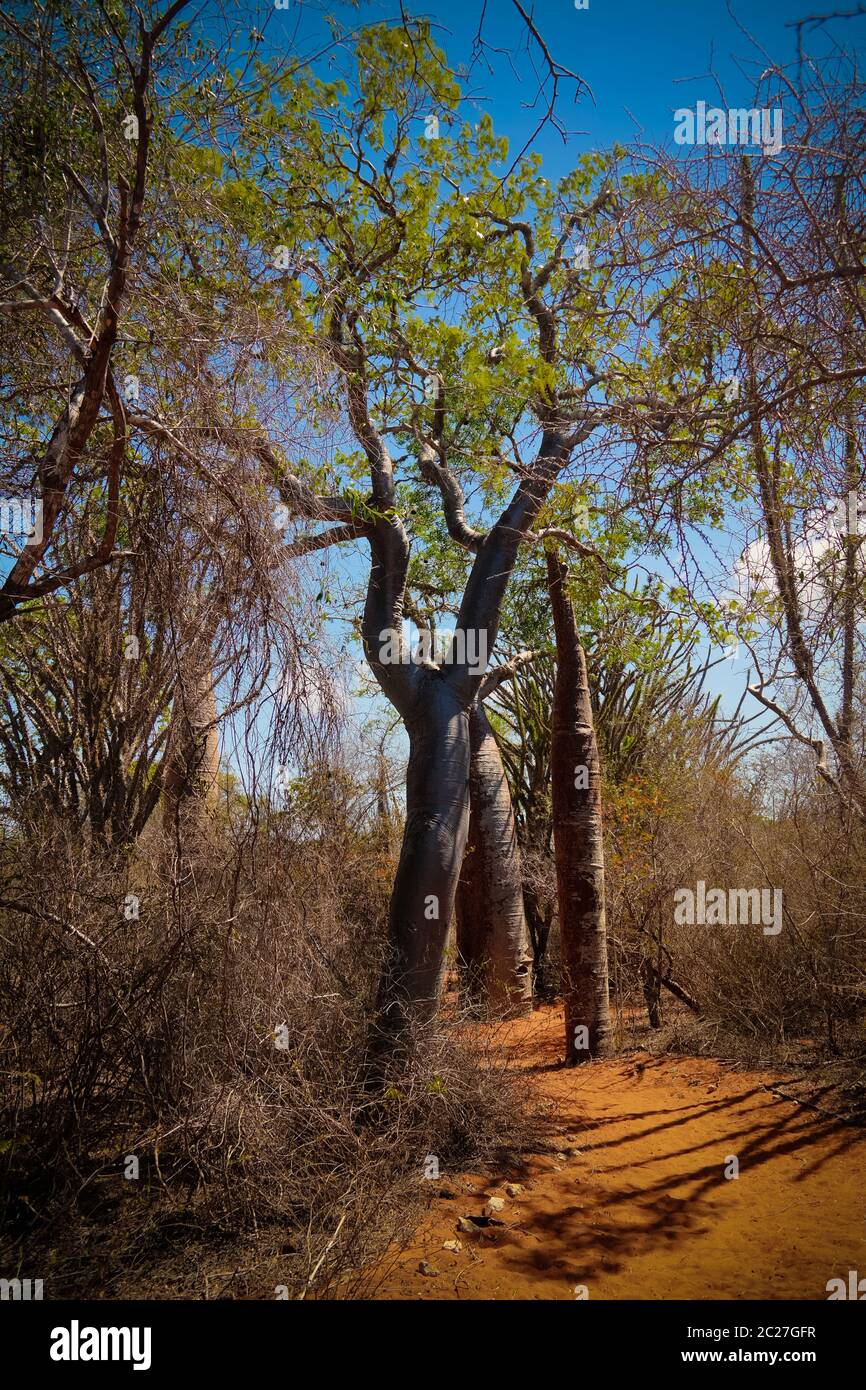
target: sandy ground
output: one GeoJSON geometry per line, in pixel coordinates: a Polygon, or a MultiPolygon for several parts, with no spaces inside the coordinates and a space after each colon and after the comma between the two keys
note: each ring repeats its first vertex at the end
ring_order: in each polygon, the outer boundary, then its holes
{"type": "Polygon", "coordinates": [[[376,1297],[383,1299],[653,1299],[827,1299],[827,1280],[866,1270],[866,1141],[863,1131],[783,1099],[768,1088],[777,1077],[740,1071],[719,1061],[642,1055],[570,1069],[561,1068],[562,1013],[547,1008],[515,1027],[509,1043],[555,1106],[552,1153],[527,1157],[525,1168],[485,1175],[444,1173],[432,1186],[430,1211],[410,1246],[383,1261],[376,1297]],[[488,1196],[506,1197],[496,1224],[468,1232],[458,1229],[458,1218],[481,1215],[488,1196]],[[739,1160],[739,1178],[725,1178],[732,1155],[739,1160]],[[524,1191],[506,1196],[505,1183],[520,1183],[524,1191]],[[461,1241],[458,1252],[443,1249],[444,1241],[461,1241]]]}

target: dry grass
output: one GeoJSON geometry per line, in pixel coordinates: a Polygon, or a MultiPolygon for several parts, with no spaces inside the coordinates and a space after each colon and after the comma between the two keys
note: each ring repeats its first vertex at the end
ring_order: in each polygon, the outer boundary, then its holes
{"type": "Polygon", "coordinates": [[[4,1268],[38,1269],[52,1296],[272,1296],[280,1284],[289,1296],[364,1293],[369,1262],[390,1242],[409,1236],[428,1191],[429,1155],[442,1167],[482,1162],[522,1141],[527,1091],[492,1047],[482,1055],[466,1038],[462,1018],[448,1017],[393,1068],[384,1094],[370,1095],[365,1064],[370,1010],[380,957],[389,867],[363,837],[296,842],[277,817],[239,843],[219,825],[192,864],[166,866],[155,841],[120,857],[82,848],[80,833],[45,827],[39,845],[7,840],[0,857],[5,907],[0,914],[0,988],[3,1139],[0,1161],[4,1268]],[[123,903],[132,892],[140,901],[138,920],[126,920],[123,903]],[[139,1177],[123,1176],[135,1158],[139,1177]]]}

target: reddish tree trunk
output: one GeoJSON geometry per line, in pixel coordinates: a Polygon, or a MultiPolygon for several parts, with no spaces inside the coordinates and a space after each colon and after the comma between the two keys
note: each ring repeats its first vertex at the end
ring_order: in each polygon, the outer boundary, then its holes
{"type": "Polygon", "coordinates": [[[553,701],[551,767],[554,834],[566,1024],[566,1062],[573,1063],[603,1055],[609,1038],[610,1019],[604,889],[604,874],[599,753],[594,728],[585,659],[572,606],[566,590],[567,570],[550,551],[547,555],[548,586],[553,611],[557,648],[557,671],[553,701]]]}

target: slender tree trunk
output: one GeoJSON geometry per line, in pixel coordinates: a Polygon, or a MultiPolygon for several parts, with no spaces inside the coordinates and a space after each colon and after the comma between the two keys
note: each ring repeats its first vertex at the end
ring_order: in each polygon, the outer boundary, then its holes
{"type": "Polygon", "coordinates": [[[552,718],[551,770],[554,835],[565,1003],[566,1061],[571,1064],[604,1054],[610,1027],[599,754],[596,740],[585,661],[572,606],[565,587],[568,572],[553,553],[547,552],[547,571],[557,644],[557,665],[552,718]]]}
{"type": "Polygon", "coordinates": [[[395,835],[399,834],[399,819],[393,807],[389,786],[389,771],[384,752],[380,750],[377,766],[375,782],[376,805],[374,826],[375,844],[382,855],[390,857],[396,848],[395,835]]]}
{"type": "Polygon", "coordinates": [[[470,817],[468,841],[457,892],[457,944],[472,999],[502,1013],[525,1014],[532,1009],[532,956],[523,904],[521,863],[510,793],[499,750],[480,700],[470,711],[470,817]]]}
{"type": "Polygon", "coordinates": [[[656,968],[649,959],[644,959],[641,964],[640,972],[649,1025],[653,1029],[658,1029],[661,1025],[660,1010],[661,988],[661,979],[656,968]]]}
{"type": "Polygon", "coordinates": [[[552,1002],[554,993],[550,978],[548,951],[553,915],[553,906],[547,903],[542,907],[537,890],[533,886],[525,885],[523,895],[525,914],[532,948],[533,960],[534,989],[536,997],[547,1002],[552,1002]]]}
{"type": "Polygon", "coordinates": [[[218,798],[219,746],[216,703],[212,671],[208,668],[181,679],[174,697],[163,791],[163,824],[167,845],[173,855],[185,855],[203,842],[212,821],[218,798]]]}

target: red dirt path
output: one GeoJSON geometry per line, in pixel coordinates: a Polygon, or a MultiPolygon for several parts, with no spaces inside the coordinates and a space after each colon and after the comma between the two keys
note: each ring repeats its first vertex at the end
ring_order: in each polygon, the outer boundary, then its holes
{"type": "Polygon", "coordinates": [[[639,1056],[562,1069],[562,1015],[558,1009],[545,1009],[513,1027],[509,1045],[555,1106],[552,1153],[528,1157],[525,1168],[484,1175],[444,1173],[434,1189],[452,1192],[452,1198],[436,1196],[411,1246],[383,1261],[377,1299],[575,1299],[575,1286],[585,1286],[590,1298],[827,1299],[826,1282],[856,1269],[866,1276],[866,1139],[862,1131],[783,1099],[767,1089],[774,1077],[741,1071],[711,1059],[639,1056]],[[504,1196],[508,1181],[524,1185],[497,1215],[504,1223],[470,1235],[457,1230],[457,1217],[479,1215],[488,1196],[504,1196]],[[739,1179],[724,1178],[730,1154],[739,1157],[739,1179]],[[443,1249],[444,1240],[461,1241],[458,1254],[443,1249]],[[422,1260],[438,1274],[420,1272],[422,1260]]]}

